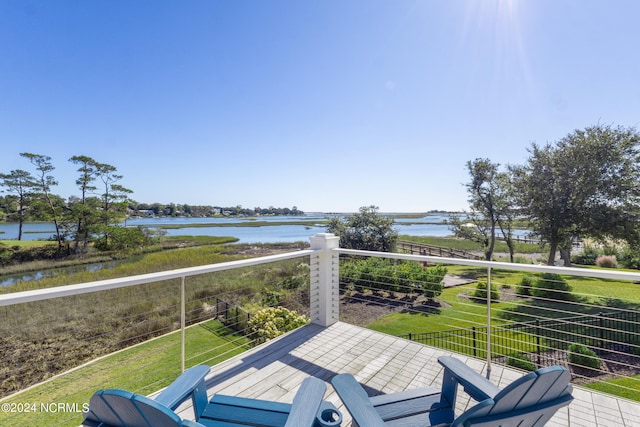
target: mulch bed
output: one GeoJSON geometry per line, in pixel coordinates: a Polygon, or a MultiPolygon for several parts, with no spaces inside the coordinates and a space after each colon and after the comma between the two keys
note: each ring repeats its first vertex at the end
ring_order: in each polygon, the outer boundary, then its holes
{"type": "Polygon", "coordinates": [[[435,300],[431,300],[421,295],[415,294],[392,293],[384,292],[370,293],[352,292],[341,295],[340,319],[345,322],[360,326],[366,326],[384,315],[407,310],[414,312],[431,313],[436,314],[439,309],[447,307],[446,303],[435,300]]]}

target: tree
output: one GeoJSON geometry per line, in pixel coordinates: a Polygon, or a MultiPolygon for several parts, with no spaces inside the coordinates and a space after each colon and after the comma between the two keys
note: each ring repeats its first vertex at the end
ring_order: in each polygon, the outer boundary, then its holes
{"type": "Polygon", "coordinates": [[[88,198],[88,195],[96,190],[96,186],[93,183],[96,179],[98,172],[98,163],[90,157],[86,156],[72,156],[69,161],[80,166],[78,170],[80,177],[75,181],[79,187],[81,195],[75,203],[70,203],[70,209],[67,214],[71,220],[75,222],[75,232],[76,252],[80,251],[80,241],[84,242],[82,247],[86,248],[94,225],[97,221],[97,211],[96,206],[90,206],[88,198]]]}
{"type": "Polygon", "coordinates": [[[372,205],[367,207],[361,207],[358,212],[343,219],[335,217],[331,219],[327,227],[328,231],[339,236],[341,247],[351,249],[391,252],[395,249],[398,233],[393,229],[394,222],[392,218],[379,215],[378,211],[378,207],[372,205]]]}
{"type": "Polygon", "coordinates": [[[543,147],[532,144],[528,161],[524,165],[511,168],[518,197],[518,202],[523,212],[532,222],[534,232],[549,245],[548,264],[554,265],[556,251],[560,250],[565,265],[570,265],[570,253],[572,241],[578,236],[600,239],[609,238],[622,238],[633,244],[640,242],[640,233],[637,225],[640,218],[640,135],[635,129],[597,125],[581,130],[576,130],[554,144],[548,144],[543,147]]]}
{"type": "Polygon", "coordinates": [[[19,223],[18,240],[22,240],[23,228],[25,217],[25,212],[28,202],[32,195],[36,185],[35,179],[29,172],[20,169],[11,171],[9,174],[0,174],[0,185],[6,188],[11,193],[15,194],[17,201],[17,218],[19,223]]]}
{"type": "Polygon", "coordinates": [[[497,228],[499,227],[510,249],[511,258],[513,262],[513,243],[512,236],[513,204],[511,193],[510,179],[507,173],[499,171],[499,164],[493,163],[488,159],[479,158],[472,161],[468,161],[466,165],[471,179],[466,185],[469,197],[470,212],[465,219],[453,215],[450,220],[450,224],[456,236],[479,242],[483,247],[486,260],[491,260],[495,245],[497,228]]]}
{"type": "Polygon", "coordinates": [[[58,254],[60,254],[63,248],[64,238],[61,232],[59,221],[60,221],[60,213],[61,209],[54,203],[55,197],[51,193],[51,188],[59,183],[49,173],[55,169],[51,162],[51,157],[42,155],[24,152],[19,155],[29,160],[36,168],[39,173],[36,179],[36,187],[44,199],[50,211],[51,219],[54,223],[56,231],[56,238],[58,245],[58,254]]]}
{"type": "MultiPolygon", "coordinates": [[[[108,213],[115,214],[116,217],[120,216],[124,214],[123,209],[126,209],[128,200],[128,195],[134,192],[133,191],[116,183],[124,177],[121,175],[117,174],[117,168],[111,165],[105,164],[97,164],[97,173],[100,179],[103,183],[103,187],[104,191],[101,196],[103,204],[103,212],[108,213]]],[[[107,216],[104,223],[108,223],[114,216],[107,216]]]]}
{"type": "Polygon", "coordinates": [[[498,184],[497,185],[500,190],[500,197],[497,198],[497,209],[499,213],[497,219],[497,223],[504,240],[508,247],[510,258],[510,262],[514,263],[515,245],[513,234],[513,225],[518,213],[516,197],[511,175],[508,173],[500,173],[497,177],[498,184]]]}

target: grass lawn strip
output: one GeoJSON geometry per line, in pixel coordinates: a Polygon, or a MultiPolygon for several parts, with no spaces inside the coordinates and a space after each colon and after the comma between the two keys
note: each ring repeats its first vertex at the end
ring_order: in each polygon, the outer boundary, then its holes
{"type": "MultiPolygon", "coordinates": [[[[179,375],[181,362],[180,332],[176,331],[98,359],[2,400],[2,404],[15,404],[16,412],[0,412],[0,425],[44,425],[79,426],[82,420],[82,414],[76,411],[76,407],[80,412],[95,390],[103,388],[119,388],[147,395],[165,387],[179,375]],[[65,405],[64,410],[57,410],[60,404],[65,405]]],[[[232,334],[217,321],[211,320],[204,323],[187,327],[186,340],[187,368],[201,363],[212,365],[232,357],[248,349],[248,339],[232,334]]]]}

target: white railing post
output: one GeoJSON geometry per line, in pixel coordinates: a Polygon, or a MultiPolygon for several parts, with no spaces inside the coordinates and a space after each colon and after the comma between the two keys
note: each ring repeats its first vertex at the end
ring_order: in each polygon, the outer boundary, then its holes
{"type": "Polygon", "coordinates": [[[487,344],[487,354],[486,352],[487,360],[487,371],[486,376],[488,380],[490,378],[491,370],[491,360],[492,356],[491,347],[492,341],[491,330],[492,326],[491,317],[491,306],[492,302],[491,297],[492,284],[491,279],[491,267],[487,267],[487,287],[486,291],[487,299],[486,303],[487,305],[487,344]]]}
{"type": "Polygon", "coordinates": [[[339,248],[339,238],[333,234],[329,233],[318,233],[310,238],[311,248],[315,252],[311,254],[311,273],[310,294],[311,322],[317,324],[324,326],[328,326],[335,323],[339,320],[339,254],[331,249],[339,248]]]}
{"type": "Polygon", "coordinates": [[[185,372],[185,362],[186,332],[186,299],[185,280],[185,276],[182,276],[181,279],[181,372],[185,372]]]}

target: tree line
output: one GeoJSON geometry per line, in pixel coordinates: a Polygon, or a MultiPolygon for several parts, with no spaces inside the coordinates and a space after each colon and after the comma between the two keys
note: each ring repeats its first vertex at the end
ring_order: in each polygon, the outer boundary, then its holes
{"type": "Polygon", "coordinates": [[[138,203],[132,202],[129,207],[138,216],[169,216],[173,217],[180,216],[204,217],[221,215],[222,216],[295,216],[304,215],[304,211],[300,210],[295,205],[291,208],[285,207],[283,208],[270,206],[266,208],[257,207],[251,208],[245,208],[239,205],[227,207],[220,206],[202,205],[177,204],[173,203],[168,204],[154,203],[150,204],[146,203],[138,203]]]}
{"type": "Polygon", "coordinates": [[[18,222],[18,240],[23,238],[23,226],[26,221],[49,221],[53,223],[55,230],[54,238],[58,246],[57,255],[84,252],[92,241],[99,249],[111,249],[135,245],[142,245],[147,239],[142,230],[126,229],[118,225],[126,215],[132,191],[119,183],[124,177],[117,173],[116,167],[83,155],[70,157],[69,161],[78,167],[78,175],[75,183],[78,187],[79,195],[70,197],[66,200],[53,192],[53,187],[59,184],[53,175],[54,167],[50,156],[25,152],[19,155],[31,163],[32,171],[17,169],[0,174],[0,186],[4,188],[7,195],[2,197],[0,209],[3,219],[18,222]]]}
{"type": "Polygon", "coordinates": [[[68,161],[77,166],[78,175],[75,182],[79,194],[66,199],[54,193],[53,189],[58,183],[53,174],[55,169],[50,156],[25,152],[19,155],[31,164],[31,170],[16,169],[6,173],[0,173],[0,185],[6,195],[0,195],[0,221],[18,222],[18,240],[22,240],[24,223],[30,221],[43,221],[52,222],[55,229],[54,238],[58,245],[57,255],[85,252],[90,244],[101,250],[121,249],[144,246],[152,240],[151,231],[140,228],[123,227],[122,222],[128,215],[145,216],[199,216],[203,217],[216,215],[237,216],[270,215],[301,215],[305,213],[297,208],[258,207],[251,209],[240,207],[193,206],[184,204],[148,204],[136,202],[129,196],[134,192],[121,184],[123,177],[113,165],[102,163],[88,156],[73,156],[68,161]]]}
{"type": "Polygon", "coordinates": [[[636,129],[599,124],[571,132],[560,140],[542,145],[532,143],[528,150],[529,156],[524,164],[503,167],[487,158],[479,158],[465,163],[470,179],[466,185],[470,210],[463,215],[453,215],[449,221],[457,236],[473,240],[482,244],[486,259],[491,260],[496,239],[503,239],[509,248],[512,262],[514,251],[514,224],[525,223],[530,232],[548,247],[548,265],[554,265],[557,251],[566,266],[571,264],[571,249],[576,239],[589,238],[602,242],[624,241],[637,252],[640,248],[640,135],[636,129]]]}

